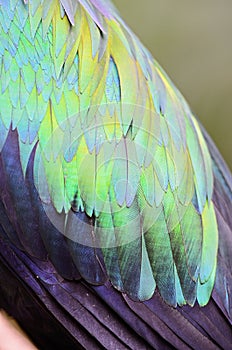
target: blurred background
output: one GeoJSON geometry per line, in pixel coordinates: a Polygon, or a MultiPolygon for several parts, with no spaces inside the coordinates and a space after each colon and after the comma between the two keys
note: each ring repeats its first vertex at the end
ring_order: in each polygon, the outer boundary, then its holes
{"type": "Polygon", "coordinates": [[[133,30],[169,75],[185,97],[193,110],[214,140],[232,170],[232,0],[226,0],[141,0],[113,0],[123,18],[133,30]]]}

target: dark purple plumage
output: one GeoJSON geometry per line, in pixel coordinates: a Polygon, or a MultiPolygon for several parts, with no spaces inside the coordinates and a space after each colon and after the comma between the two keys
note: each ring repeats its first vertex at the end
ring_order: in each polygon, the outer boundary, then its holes
{"type": "MultiPolygon", "coordinates": [[[[214,170],[215,182],[214,199],[219,225],[220,238],[217,277],[215,287],[209,304],[201,309],[197,304],[192,308],[188,306],[173,308],[167,305],[156,292],[150,301],[142,303],[134,302],[110,286],[92,286],[80,279],[75,281],[63,280],[46,257],[44,246],[36,234],[37,230],[43,231],[45,215],[41,208],[36,205],[36,191],[31,180],[32,173],[29,165],[25,182],[18,169],[17,149],[15,147],[17,136],[16,132],[10,132],[7,142],[1,154],[0,162],[1,166],[1,210],[0,279],[0,306],[4,308],[16,318],[41,349],[60,348],[67,342],[69,349],[152,349],[228,349],[232,349],[231,310],[231,278],[232,250],[231,240],[232,234],[232,221],[231,217],[232,207],[231,175],[218,152],[209,137],[205,134],[214,162],[214,170]],[[24,212],[14,210],[14,203],[19,196],[26,198],[31,209],[24,212]],[[20,223],[24,220],[29,221],[32,235],[28,235],[26,240],[22,239],[20,223]],[[34,253],[34,258],[30,257],[20,250],[24,247],[34,253]],[[11,224],[6,214],[6,208],[10,208],[9,213],[11,224]],[[9,166],[14,153],[14,167],[9,166]],[[9,173],[14,176],[9,182],[9,173]]],[[[66,241],[57,235],[56,245],[63,253],[66,263],[61,265],[61,269],[66,268],[69,276],[79,278],[65,253],[66,241]]]]}

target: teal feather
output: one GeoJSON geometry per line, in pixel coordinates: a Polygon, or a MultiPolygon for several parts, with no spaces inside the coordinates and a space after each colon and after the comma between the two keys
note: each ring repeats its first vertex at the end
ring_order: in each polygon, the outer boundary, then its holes
{"type": "Polygon", "coordinates": [[[107,101],[116,103],[120,101],[120,84],[119,77],[118,73],[117,68],[114,61],[113,60],[111,56],[110,58],[109,69],[106,80],[106,85],[105,90],[107,101]]]}
{"type": "Polygon", "coordinates": [[[0,113],[0,132],[1,136],[0,141],[0,151],[1,151],[3,146],[4,146],[8,133],[8,128],[6,128],[2,121],[2,116],[0,113]]]}
{"type": "Polygon", "coordinates": [[[3,123],[9,131],[9,129],[11,124],[12,118],[12,109],[11,102],[8,91],[7,89],[4,93],[0,95],[1,111],[1,118],[3,123]]]}
{"type": "Polygon", "coordinates": [[[177,305],[176,295],[175,280],[174,267],[174,263],[169,234],[163,210],[162,209],[159,217],[155,220],[153,224],[144,235],[145,240],[147,248],[149,253],[149,257],[155,281],[160,292],[162,297],[171,305],[177,305]]]}

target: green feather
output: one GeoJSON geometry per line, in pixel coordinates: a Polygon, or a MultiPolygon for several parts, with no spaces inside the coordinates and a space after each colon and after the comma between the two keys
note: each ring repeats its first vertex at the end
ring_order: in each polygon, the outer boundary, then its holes
{"type": "Polygon", "coordinates": [[[10,1],[10,10],[5,1],[0,4],[0,34],[2,39],[0,45],[0,150],[4,145],[8,131],[12,128],[17,131],[23,173],[26,173],[28,161],[33,148],[37,143],[34,165],[35,186],[47,213],[51,211],[55,226],[60,226],[70,240],[68,246],[73,260],[82,276],[92,283],[105,283],[107,277],[116,288],[128,294],[135,300],[149,299],[157,287],[162,297],[171,305],[194,304],[196,298],[201,306],[209,301],[214,283],[217,260],[218,237],[217,222],[212,201],[213,181],[211,158],[199,126],[184,99],[161,68],[121,19],[110,4],[105,15],[88,1],[73,4],[70,0],[54,1],[29,1],[28,5],[20,1],[10,1]]]}
{"type": "MultiPolygon", "coordinates": [[[[159,216],[149,230],[144,235],[153,274],[155,280],[162,297],[171,305],[177,305],[175,285],[174,263],[170,239],[166,222],[163,210],[162,210],[159,216]]],[[[143,215],[147,215],[146,211],[143,215]]]]}
{"type": "Polygon", "coordinates": [[[209,204],[207,203],[202,214],[203,236],[203,246],[201,259],[200,278],[200,282],[204,284],[207,282],[215,269],[217,259],[218,241],[217,224],[216,217],[213,204],[211,202],[209,206],[209,204]]]}

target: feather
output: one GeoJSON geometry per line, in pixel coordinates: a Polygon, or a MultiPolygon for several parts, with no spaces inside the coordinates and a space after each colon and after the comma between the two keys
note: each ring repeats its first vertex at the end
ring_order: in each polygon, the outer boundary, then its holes
{"type": "MultiPolygon", "coordinates": [[[[35,186],[46,212],[51,213],[55,225],[65,227],[64,214],[69,216],[69,212],[73,206],[79,216],[84,211],[90,219],[104,218],[120,231],[115,243],[122,248],[104,253],[108,261],[107,272],[114,277],[114,285],[123,286],[122,290],[139,299],[151,296],[155,289],[155,279],[162,281],[162,269],[155,253],[147,248],[146,242],[153,241],[152,236],[147,241],[143,236],[151,227],[146,217],[150,211],[154,217],[152,224],[156,225],[162,208],[167,227],[163,226],[161,236],[168,232],[170,240],[169,263],[173,288],[169,295],[164,291],[159,291],[176,305],[177,298],[182,303],[182,295],[192,305],[196,298],[199,272],[205,299],[209,298],[213,283],[217,248],[217,234],[216,219],[209,226],[210,216],[214,211],[211,201],[213,184],[210,156],[196,121],[188,107],[167,76],[110,7],[107,16],[105,4],[82,1],[79,6],[64,1],[60,7],[58,2],[48,4],[37,2],[28,5],[28,16],[22,11],[23,32],[16,31],[14,23],[3,31],[14,38],[20,48],[21,59],[20,68],[15,58],[16,52],[9,49],[9,43],[5,41],[6,48],[3,52],[3,70],[9,77],[2,96],[9,107],[2,117],[2,122],[9,129],[11,122],[20,140],[19,150],[21,166],[25,175],[33,143],[37,143],[34,161],[35,186]],[[129,218],[134,218],[139,229],[132,231],[137,240],[123,247],[122,224],[129,218]],[[110,202],[111,219],[101,214],[107,197],[110,202]],[[131,264],[137,270],[135,281],[126,272],[131,264]],[[193,204],[202,216],[204,230],[200,228],[198,215],[194,212],[193,204]],[[147,292],[142,291],[146,274],[150,275],[147,292]],[[111,260],[118,262],[122,279],[112,265],[111,260]],[[214,239],[210,247],[208,237],[210,231],[214,231],[214,239]],[[138,262],[133,259],[135,250],[139,254],[138,262]],[[105,23],[103,36],[99,28],[105,23]],[[200,263],[198,255],[202,248],[202,259],[200,263]],[[192,230],[197,232],[192,239],[192,230]],[[206,207],[211,208],[208,216],[206,207]],[[87,168],[90,176],[85,176],[87,168]]],[[[85,249],[70,243],[68,247],[81,275],[89,276],[88,265],[83,269],[80,263],[85,257],[85,249]]],[[[50,238],[42,237],[54,263],[57,257],[50,238]]],[[[101,231],[94,226],[89,232],[89,238],[99,236],[101,231]]],[[[93,275],[87,279],[97,283],[98,273],[93,271],[93,275]]],[[[96,253],[90,249],[93,258],[91,267],[96,253]]],[[[65,226],[71,229],[74,224],[65,226]]]]}
{"type": "MultiPolygon", "coordinates": [[[[24,292],[30,298],[33,320],[36,320],[36,302],[42,307],[41,317],[62,332],[71,345],[75,344],[78,348],[143,349],[206,349],[229,348],[231,341],[231,255],[231,205],[232,201],[231,176],[211,141],[192,113],[184,99],[161,68],[121,19],[108,0],[42,1],[0,0],[0,70],[1,74],[0,105],[0,273],[1,305],[13,312],[11,295],[25,302],[24,292]]],[[[16,306],[15,316],[26,325],[21,308],[16,306]]],[[[30,323],[27,329],[33,334],[37,326],[34,322],[35,327],[30,323]]],[[[43,342],[39,336],[36,341],[43,342]]]]}

